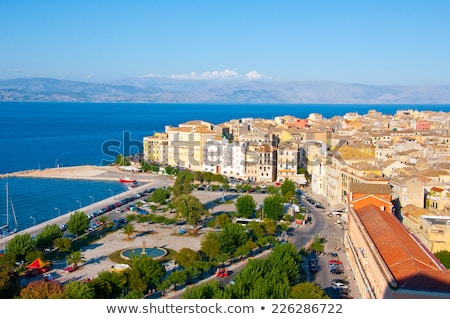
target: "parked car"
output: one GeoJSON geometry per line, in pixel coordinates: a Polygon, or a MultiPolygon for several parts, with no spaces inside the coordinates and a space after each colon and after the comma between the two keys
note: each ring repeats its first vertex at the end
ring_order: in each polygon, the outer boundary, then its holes
{"type": "Polygon", "coordinates": [[[337,283],[341,283],[347,285],[349,285],[349,281],[346,280],[342,278],[334,278],[331,282],[331,284],[332,286],[336,284],[337,283]]]}
{"type": "Polygon", "coordinates": [[[342,265],[342,262],[339,261],[335,259],[330,259],[328,262],[329,265],[336,264],[342,265]]]}
{"type": "Polygon", "coordinates": [[[345,284],[340,282],[337,282],[331,286],[333,287],[331,288],[336,289],[348,289],[349,287],[349,286],[345,284]]]}

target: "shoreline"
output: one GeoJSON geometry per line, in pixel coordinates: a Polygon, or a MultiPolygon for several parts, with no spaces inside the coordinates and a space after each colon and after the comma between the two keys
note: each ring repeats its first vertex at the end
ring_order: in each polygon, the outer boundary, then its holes
{"type": "MultiPolygon", "coordinates": [[[[0,175],[0,179],[7,179],[12,177],[23,178],[60,179],[83,180],[110,181],[119,182],[120,178],[124,177],[125,172],[121,171],[115,166],[106,166],[83,165],[79,166],[74,166],[54,168],[48,168],[40,170],[31,170],[9,173],[0,175]]],[[[134,194],[146,188],[162,186],[171,184],[174,181],[168,176],[151,173],[131,173],[128,175],[137,181],[138,185],[121,193],[93,203],[78,209],[87,213],[99,209],[131,194],[134,194]]],[[[39,233],[46,225],[66,223],[75,210],[27,228],[20,230],[17,232],[0,238],[0,250],[3,249],[7,242],[16,235],[26,233],[39,233]]]]}

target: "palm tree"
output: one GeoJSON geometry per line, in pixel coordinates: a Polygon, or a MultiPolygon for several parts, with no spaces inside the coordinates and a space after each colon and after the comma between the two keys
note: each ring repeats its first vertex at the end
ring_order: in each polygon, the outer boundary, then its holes
{"type": "Polygon", "coordinates": [[[123,233],[127,235],[129,241],[130,239],[131,241],[131,236],[135,231],[135,229],[133,225],[129,224],[128,224],[124,226],[122,232],[123,230],[123,233]]]}
{"type": "Polygon", "coordinates": [[[78,264],[86,261],[84,257],[81,252],[82,251],[73,251],[67,259],[67,262],[71,264],[72,264],[73,268],[76,269],[78,268],[78,264]]]}

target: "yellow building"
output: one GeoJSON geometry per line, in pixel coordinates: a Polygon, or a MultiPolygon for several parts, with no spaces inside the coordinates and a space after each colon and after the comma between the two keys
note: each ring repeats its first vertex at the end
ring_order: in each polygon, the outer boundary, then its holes
{"type": "Polygon", "coordinates": [[[209,139],[210,140],[215,139],[217,134],[210,123],[202,121],[190,121],[179,125],[179,127],[166,126],[166,132],[168,136],[168,165],[199,171],[202,169],[203,161],[203,147],[209,139]]]}
{"type": "Polygon", "coordinates": [[[165,133],[156,133],[152,136],[146,137],[145,136],[143,140],[144,158],[147,161],[156,162],[162,164],[168,164],[168,135],[165,133]]]}

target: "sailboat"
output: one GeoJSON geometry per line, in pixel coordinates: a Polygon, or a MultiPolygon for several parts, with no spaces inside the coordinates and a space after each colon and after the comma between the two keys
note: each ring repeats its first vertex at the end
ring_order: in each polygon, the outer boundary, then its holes
{"type": "Polygon", "coordinates": [[[2,226],[0,226],[0,237],[3,237],[16,233],[18,229],[18,224],[12,201],[9,198],[8,182],[7,184],[6,182],[6,224],[2,226]],[[12,214],[14,221],[15,227],[12,229],[10,229],[9,212],[9,206],[11,205],[12,214]]]}

